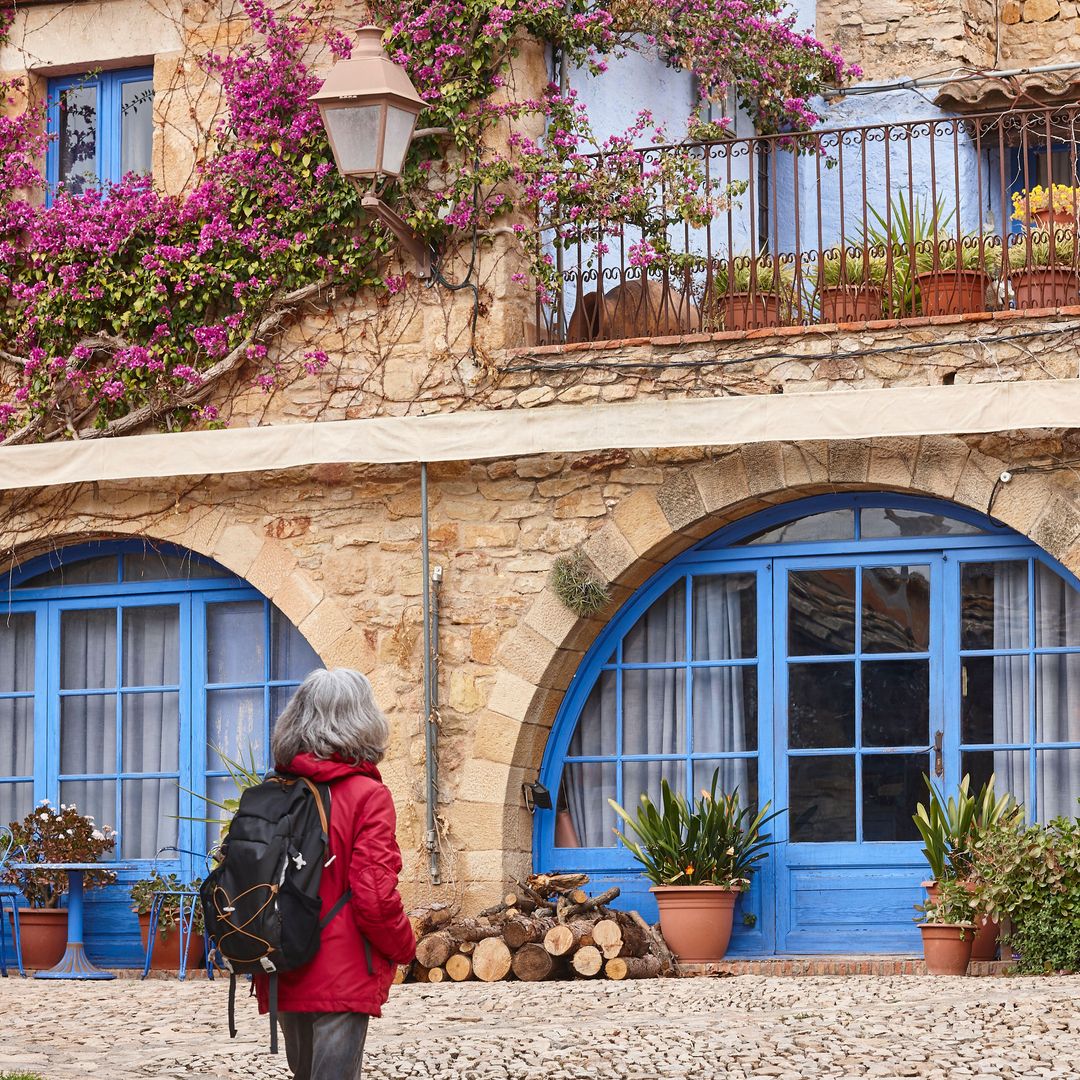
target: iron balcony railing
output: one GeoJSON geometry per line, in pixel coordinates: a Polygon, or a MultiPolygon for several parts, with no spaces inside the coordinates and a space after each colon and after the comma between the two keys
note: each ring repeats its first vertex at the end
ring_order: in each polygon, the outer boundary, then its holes
{"type": "MultiPolygon", "coordinates": [[[[633,166],[652,178],[647,207],[635,209],[634,220],[615,223],[576,221],[573,229],[543,233],[540,240],[553,259],[557,283],[536,306],[540,343],[571,342],[1020,309],[1042,309],[1080,303],[1080,253],[1076,240],[1080,206],[1077,129],[1080,107],[1052,107],[773,136],[651,148],[639,151],[633,166]],[[681,222],[671,210],[658,155],[683,155],[706,189],[725,193],[724,207],[699,228],[681,222]],[[644,232],[633,221],[661,221],[661,242],[647,245],[651,258],[642,259],[644,232]]],[[[609,165],[600,155],[588,159],[601,174],[609,165]]]]}

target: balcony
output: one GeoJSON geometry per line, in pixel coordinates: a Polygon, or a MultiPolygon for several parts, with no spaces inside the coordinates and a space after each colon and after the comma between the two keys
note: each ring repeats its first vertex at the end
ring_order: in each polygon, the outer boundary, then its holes
{"type": "MultiPolygon", "coordinates": [[[[683,155],[694,163],[706,186],[731,195],[702,228],[676,222],[662,183],[651,182],[651,203],[637,221],[662,221],[661,244],[649,244],[649,260],[640,257],[647,234],[637,225],[576,222],[573,233],[543,236],[559,283],[537,307],[538,344],[563,344],[794,326],[860,323],[1011,310],[1032,312],[1080,304],[1080,251],[1075,240],[1080,212],[1077,133],[1080,106],[1057,106],[786,135],[647,148],[635,155],[643,176],[664,176],[660,155],[683,155]]],[[[601,173],[609,164],[597,155],[590,164],[601,173]]]]}

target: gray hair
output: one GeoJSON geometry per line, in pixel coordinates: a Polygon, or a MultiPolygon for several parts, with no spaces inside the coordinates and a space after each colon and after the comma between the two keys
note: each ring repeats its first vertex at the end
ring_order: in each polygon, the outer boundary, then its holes
{"type": "Polygon", "coordinates": [[[306,752],[324,760],[336,756],[355,764],[363,761],[377,763],[383,758],[389,739],[389,724],[376,702],[370,681],[361,673],[348,668],[316,669],[307,676],[278,718],[270,741],[274,760],[284,767],[299,753],[306,752]]]}

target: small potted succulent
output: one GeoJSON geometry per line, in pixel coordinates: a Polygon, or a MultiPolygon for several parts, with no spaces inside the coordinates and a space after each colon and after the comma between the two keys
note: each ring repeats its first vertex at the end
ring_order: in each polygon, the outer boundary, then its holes
{"type": "Polygon", "coordinates": [[[822,322],[835,323],[876,320],[882,317],[887,260],[883,255],[875,254],[863,248],[844,246],[824,252],[816,275],[816,291],[822,322]]]}
{"type": "Polygon", "coordinates": [[[1052,308],[1080,303],[1080,267],[1074,231],[1059,231],[1053,233],[1044,230],[1027,232],[1008,248],[1008,276],[1017,309],[1052,308]]]}
{"type": "MultiPolygon", "coordinates": [[[[197,894],[202,883],[199,877],[187,884],[181,882],[175,874],[162,875],[155,869],[150,875],[134,883],[130,893],[132,909],[138,916],[144,952],[148,944],[151,913],[155,892],[175,894],[180,890],[197,894]]],[[[151,965],[152,970],[178,970],[180,966],[179,904],[173,894],[159,907],[156,938],[151,965]]],[[[201,960],[203,949],[203,921],[201,907],[196,901],[190,936],[187,943],[187,968],[195,967],[201,960]]]]}
{"type": "MultiPolygon", "coordinates": [[[[114,831],[108,826],[97,826],[91,816],[80,814],[74,804],[62,804],[57,811],[48,800],[44,800],[20,822],[10,822],[14,849],[20,852],[20,863],[81,863],[94,862],[115,848],[114,831]]],[[[27,967],[45,969],[54,966],[63,956],[67,938],[67,910],[60,905],[68,886],[68,873],[62,870],[30,870],[9,868],[4,873],[4,883],[16,885],[30,905],[19,910],[23,959],[27,967]]],[[[100,887],[115,882],[115,874],[105,868],[83,874],[84,888],[100,887]]]]}
{"type": "Polygon", "coordinates": [[[924,956],[928,974],[964,976],[971,959],[976,927],[971,917],[968,892],[957,879],[947,879],[939,882],[935,895],[920,906],[917,919],[923,942],[924,956]]]}
{"type": "Polygon", "coordinates": [[[774,257],[741,255],[728,260],[720,260],[714,268],[711,284],[711,293],[702,303],[703,316],[707,324],[737,331],[788,325],[792,320],[795,303],[794,270],[774,257]]]}
{"type": "Polygon", "coordinates": [[[922,315],[948,315],[984,311],[987,306],[987,293],[1000,272],[1001,260],[1000,250],[993,238],[977,233],[967,233],[957,237],[939,233],[933,240],[923,245],[916,255],[917,272],[915,278],[922,315]]]}
{"type": "Polygon", "coordinates": [[[1012,220],[1018,221],[1030,229],[1044,230],[1051,227],[1075,231],[1080,217],[1080,187],[1064,184],[1052,184],[1048,189],[1039,184],[1032,188],[1012,193],[1013,209],[1012,220]]]}
{"type": "Polygon", "coordinates": [[[727,794],[717,791],[719,772],[715,770],[710,787],[692,804],[663,779],[659,807],[644,793],[635,819],[613,800],[608,801],[624,823],[625,831],[614,831],[642,866],[646,877],[652,882],[660,914],[661,933],[674,954],[684,963],[711,963],[723,959],[730,941],[735,900],[749,887],[753,875],[774,841],[762,828],[779,813],[770,813],[769,803],[756,813],[740,804],[738,791],[727,794]]]}

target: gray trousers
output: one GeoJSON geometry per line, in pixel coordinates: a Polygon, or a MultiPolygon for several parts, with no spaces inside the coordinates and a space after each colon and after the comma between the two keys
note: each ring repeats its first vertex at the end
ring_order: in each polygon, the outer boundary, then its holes
{"type": "Polygon", "coordinates": [[[357,1013],[316,1013],[280,1012],[279,1021],[284,1037],[287,1060],[295,1080],[359,1080],[369,1019],[369,1015],[357,1013]]]}

